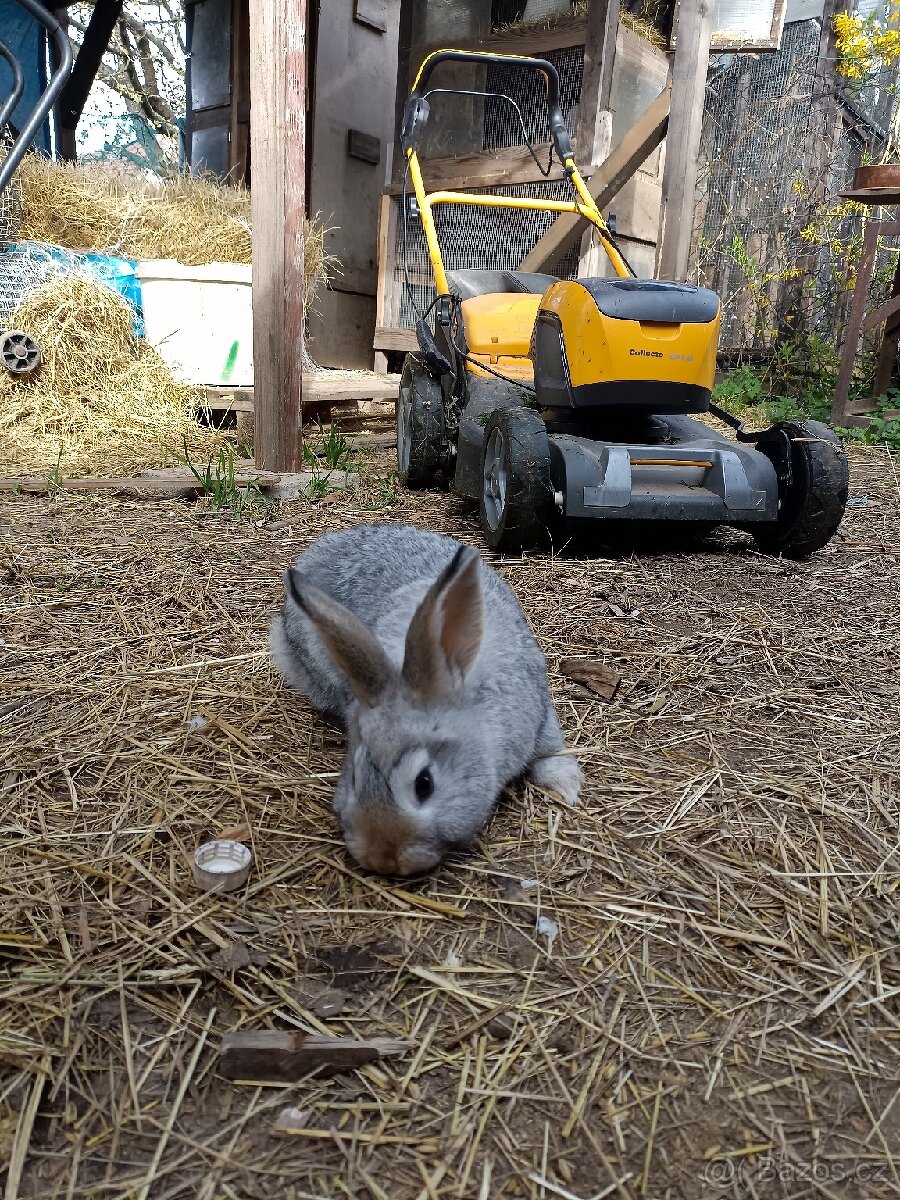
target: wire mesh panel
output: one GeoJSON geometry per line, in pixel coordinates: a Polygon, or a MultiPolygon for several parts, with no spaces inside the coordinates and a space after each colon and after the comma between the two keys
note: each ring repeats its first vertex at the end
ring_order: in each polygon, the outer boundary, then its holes
{"type": "MultiPolygon", "coordinates": [[[[552,223],[556,214],[529,210],[478,208],[459,203],[434,206],[433,213],[445,268],[450,271],[468,268],[495,270],[514,270],[552,223]]],[[[403,220],[401,197],[393,200],[397,207],[394,284],[391,290],[395,309],[387,314],[389,325],[412,329],[419,316],[428,308],[436,294],[424,236],[418,216],[409,215],[403,220]]],[[[564,180],[549,180],[544,183],[499,187],[484,190],[486,194],[568,200],[571,196],[571,186],[564,180]]],[[[558,263],[554,273],[574,278],[578,264],[577,247],[558,263]]]]}
{"type": "MultiPolygon", "coordinates": [[[[521,121],[514,105],[493,95],[485,100],[482,149],[496,149],[523,145],[525,138],[533,144],[547,142],[550,138],[546,98],[542,76],[503,65],[491,64],[487,72],[486,91],[507,96],[517,107],[522,116],[521,121]]],[[[555,66],[560,78],[560,103],[564,118],[570,129],[574,127],[582,83],[584,47],[572,47],[550,52],[543,56],[555,66]]]]}
{"type": "MultiPolygon", "coordinates": [[[[24,212],[19,181],[14,174],[7,187],[0,195],[0,249],[6,243],[14,241],[18,236],[24,216],[24,212]]],[[[13,139],[8,129],[0,129],[0,164],[5,160],[13,144],[13,139]]]]}
{"type": "Polygon", "coordinates": [[[847,248],[861,226],[861,214],[845,212],[834,197],[849,185],[867,147],[877,144],[878,134],[871,118],[877,98],[873,92],[856,97],[850,114],[847,101],[824,105],[817,67],[820,26],[815,20],[786,25],[780,51],[757,56],[723,56],[714,62],[706,95],[694,235],[698,279],[722,295],[722,348],[733,350],[768,349],[779,336],[804,328],[836,337],[841,329],[848,300],[847,248]]]}

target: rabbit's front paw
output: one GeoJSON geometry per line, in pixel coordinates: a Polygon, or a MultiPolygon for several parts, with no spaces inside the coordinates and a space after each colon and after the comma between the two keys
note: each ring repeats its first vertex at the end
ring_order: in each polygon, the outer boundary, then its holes
{"type": "Polygon", "coordinates": [[[580,789],[582,781],[582,772],[575,758],[565,753],[537,759],[529,766],[528,777],[537,787],[557,794],[568,804],[574,806],[578,804],[580,789]]]}

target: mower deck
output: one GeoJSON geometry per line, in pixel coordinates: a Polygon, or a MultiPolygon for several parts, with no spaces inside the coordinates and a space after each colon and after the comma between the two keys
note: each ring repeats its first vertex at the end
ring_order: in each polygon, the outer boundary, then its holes
{"type": "Polygon", "coordinates": [[[754,449],[731,441],[688,417],[664,418],[670,437],[660,445],[597,440],[566,434],[550,434],[551,478],[565,519],[616,519],[701,521],[731,524],[773,520],[777,513],[778,488],[775,469],[769,459],[754,449]]]}

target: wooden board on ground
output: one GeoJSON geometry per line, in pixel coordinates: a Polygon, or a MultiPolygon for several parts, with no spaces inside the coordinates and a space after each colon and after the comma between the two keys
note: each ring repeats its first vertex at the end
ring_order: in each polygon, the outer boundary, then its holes
{"type": "MultiPolygon", "coordinates": [[[[151,470],[135,476],[113,477],[93,476],[59,480],[36,476],[0,478],[0,493],[41,494],[66,491],[85,492],[113,492],[171,499],[196,497],[207,490],[189,467],[151,470]]],[[[253,468],[252,460],[237,459],[232,483],[237,490],[254,486],[273,499],[294,499],[309,492],[315,482],[313,472],[280,473],[260,471],[253,468]]],[[[333,470],[328,473],[329,485],[333,491],[352,486],[358,481],[358,476],[343,470],[333,470]]]]}
{"type": "Polygon", "coordinates": [[[321,1075],[338,1073],[354,1069],[383,1057],[402,1054],[409,1048],[407,1043],[394,1039],[378,1038],[365,1040],[290,1032],[264,1030],[257,1032],[242,1032],[226,1034],[223,1039],[219,1066],[221,1074],[232,1080],[293,1082],[314,1071],[321,1075]]]}

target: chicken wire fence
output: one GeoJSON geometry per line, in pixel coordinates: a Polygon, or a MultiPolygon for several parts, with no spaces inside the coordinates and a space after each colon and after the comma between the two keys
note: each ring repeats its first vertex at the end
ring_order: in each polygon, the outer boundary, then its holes
{"type": "MultiPolygon", "coordinates": [[[[785,26],[780,51],[758,55],[717,56],[712,62],[705,103],[693,245],[696,280],[718,292],[722,300],[721,350],[737,355],[771,351],[780,339],[813,333],[837,346],[846,321],[859,240],[865,216],[862,210],[842,203],[838,195],[852,185],[853,170],[870,154],[876,159],[885,139],[879,120],[890,105],[890,90],[870,88],[854,98],[844,94],[819,67],[820,24],[810,19],[785,26]]],[[[882,272],[890,268],[890,250],[881,250],[882,272]]]]}

